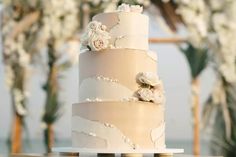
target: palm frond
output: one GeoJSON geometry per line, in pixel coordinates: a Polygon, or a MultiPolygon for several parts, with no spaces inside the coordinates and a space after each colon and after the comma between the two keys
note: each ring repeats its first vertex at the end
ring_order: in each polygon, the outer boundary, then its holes
{"type": "Polygon", "coordinates": [[[195,78],[206,68],[208,61],[208,49],[206,48],[201,48],[203,49],[193,47],[189,42],[186,48],[181,48],[180,46],[180,50],[182,51],[186,58],[189,64],[192,78],[194,79],[195,78]]]}
{"type": "Polygon", "coordinates": [[[59,100],[58,73],[58,68],[56,64],[57,60],[57,57],[56,57],[54,48],[53,43],[51,43],[47,46],[49,46],[48,53],[48,66],[49,70],[48,74],[48,78],[45,84],[42,88],[45,90],[46,94],[45,111],[42,120],[44,122],[47,124],[52,124],[60,117],[61,113],[60,114],[60,109],[62,105],[59,100]]]}
{"type": "Polygon", "coordinates": [[[213,155],[222,155],[226,157],[231,157],[236,156],[236,151],[235,153],[236,147],[236,114],[235,116],[236,110],[236,84],[229,83],[225,81],[223,77],[221,75],[220,80],[222,82],[222,86],[220,90],[225,93],[226,107],[227,108],[222,108],[222,101],[218,101],[214,100],[214,92],[208,100],[204,107],[203,117],[205,117],[205,128],[211,128],[211,136],[210,145],[211,151],[213,155]],[[225,119],[225,114],[226,110],[228,112],[230,121],[225,119]],[[212,112],[207,112],[210,106],[212,112]],[[228,129],[230,129],[230,135],[228,135],[228,129]],[[209,123],[213,119],[213,123],[209,123]]]}
{"type": "MultiPolygon", "coordinates": [[[[46,123],[47,124],[53,124],[61,115],[61,111],[60,113],[61,109],[60,111],[62,105],[59,101],[58,103],[58,98],[57,94],[51,94],[48,98],[48,99],[45,106],[45,112],[43,116],[42,121],[46,123]]],[[[49,90],[48,92],[50,92],[49,90]]]]}

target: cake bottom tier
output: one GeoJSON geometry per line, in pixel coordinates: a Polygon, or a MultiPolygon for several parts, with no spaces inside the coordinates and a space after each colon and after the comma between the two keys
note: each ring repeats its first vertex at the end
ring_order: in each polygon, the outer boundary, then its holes
{"type": "Polygon", "coordinates": [[[72,146],[82,148],[107,149],[127,150],[150,149],[161,149],[165,148],[165,131],[164,110],[164,106],[146,102],[126,102],[113,101],[109,102],[88,102],[73,104],[72,109],[72,146]]]}

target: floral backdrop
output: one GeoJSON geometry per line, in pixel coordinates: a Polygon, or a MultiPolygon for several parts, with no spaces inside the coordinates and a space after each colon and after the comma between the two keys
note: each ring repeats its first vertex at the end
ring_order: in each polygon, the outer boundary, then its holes
{"type": "Polygon", "coordinates": [[[196,48],[207,48],[209,52],[209,62],[214,69],[218,77],[217,81],[211,95],[205,105],[203,115],[203,124],[205,127],[210,126],[211,130],[211,149],[213,154],[217,155],[221,154],[225,156],[235,156],[235,119],[235,106],[236,102],[235,95],[236,67],[235,63],[236,55],[236,5],[236,1],[232,0],[223,1],[219,0],[201,0],[197,1],[183,0],[178,0],[179,5],[176,13],[180,14],[185,24],[189,34],[189,42],[196,48]]]}

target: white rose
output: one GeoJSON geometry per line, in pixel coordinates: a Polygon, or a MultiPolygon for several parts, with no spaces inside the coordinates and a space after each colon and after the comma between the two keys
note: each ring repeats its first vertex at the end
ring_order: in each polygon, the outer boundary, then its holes
{"type": "Polygon", "coordinates": [[[154,96],[152,90],[148,88],[140,88],[137,92],[137,94],[138,98],[144,101],[148,101],[146,102],[153,101],[154,100],[154,96]]]}
{"type": "Polygon", "coordinates": [[[118,5],[117,11],[124,12],[130,12],[130,6],[128,4],[122,3],[119,7],[118,5]]]}
{"type": "Polygon", "coordinates": [[[102,31],[106,31],[107,27],[105,25],[101,24],[100,28],[102,31]]]}
{"type": "Polygon", "coordinates": [[[96,21],[92,21],[88,24],[87,29],[87,31],[92,30],[92,31],[96,31],[99,30],[101,25],[102,25],[101,22],[96,21]]]}
{"type": "Polygon", "coordinates": [[[161,83],[157,75],[157,74],[150,72],[141,72],[137,75],[137,79],[136,77],[138,83],[140,84],[144,84],[149,85],[155,87],[153,86],[157,86],[161,83]]]}
{"type": "Polygon", "coordinates": [[[153,92],[154,97],[153,102],[159,104],[163,104],[165,102],[165,98],[164,94],[162,90],[155,89],[153,92]]]}
{"type": "Polygon", "coordinates": [[[164,91],[163,83],[160,79],[159,81],[159,85],[158,83],[155,87],[154,85],[154,90],[159,90],[164,91]]]}
{"type": "Polygon", "coordinates": [[[83,49],[87,47],[88,46],[94,51],[98,51],[107,48],[109,43],[109,39],[111,38],[109,33],[106,31],[107,27],[100,22],[97,21],[93,21],[89,23],[86,31],[82,36],[80,42],[81,40],[81,48],[83,49]]]}
{"type": "Polygon", "coordinates": [[[143,9],[143,7],[139,5],[131,5],[130,10],[131,12],[142,13],[143,9]]]}
{"type": "Polygon", "coordinates": [[[95,51],[99,51],[103,49],[106,49],[108,47],[109,41],[109,40],[101,35],[97,36],[95,36],[91,38],[89,42],[89,47],[90,45],[91,50],[95,51]]]}

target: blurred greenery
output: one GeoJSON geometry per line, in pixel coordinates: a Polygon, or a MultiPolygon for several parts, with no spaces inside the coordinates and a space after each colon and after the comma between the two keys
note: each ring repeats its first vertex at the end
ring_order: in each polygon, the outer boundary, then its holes
{"type": "Polygon", "coordinates": [[[211,128],[210,141],[210,148],[213,155],[222,155],[226,157],[235,157],[236,155],[236,120],[236,105],[235,107],[236,101],[236,83],[233,84],[226,81],[225,80],[223,76],[220,76],[220,77],[218,81],[220,85],[217,85],[220,93],[217,94],[219,95],[214,95],[215,93],[212,94],[207,101],[204,107],[203,114],[204,124],[205,128],[211,128]],[[219,101],[214,100],[219,98],[219,101]]]}
{"type": "Polygon", "coordinates": [[[199,76],[200,73],[206,68],[208,61],[208,49],[206,48],[197,48],[193,47],[193,45],[189,43],[187,43],[187,47],[185,48],[180,47],[181,53],[182,51],[187,60],[189,65],[192,78],[193,79],[194,79],[199,76]]]}

